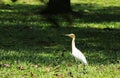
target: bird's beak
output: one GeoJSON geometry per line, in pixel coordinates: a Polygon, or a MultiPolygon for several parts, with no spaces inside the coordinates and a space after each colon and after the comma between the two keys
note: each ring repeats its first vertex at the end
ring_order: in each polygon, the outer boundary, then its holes
{"type": "Polygon", "coordinates": [[[69,34],[65,34],[65,36],[69,36],[69,34]]]}

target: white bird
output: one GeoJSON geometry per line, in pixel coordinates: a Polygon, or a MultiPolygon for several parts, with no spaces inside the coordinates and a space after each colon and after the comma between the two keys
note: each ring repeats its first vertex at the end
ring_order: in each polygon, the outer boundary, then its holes
{"type": "Polygon", "coordinates": [[[72,38],[72,54],[75,58],[76,59],[77,59],[79,60],[83,63],[84,67],[88,64],[86,58],[82,52],[78,49],[76,48],[75,43],[75,34],[71,33],[73,34],[66,34],[64,35],[72,38]]]}

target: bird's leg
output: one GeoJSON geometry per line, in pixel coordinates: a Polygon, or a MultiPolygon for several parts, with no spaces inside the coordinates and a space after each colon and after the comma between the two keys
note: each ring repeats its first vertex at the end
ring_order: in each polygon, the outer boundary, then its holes
{"type": "Polygon", "coordinates": [[[77,58],[74,58],[75,61],[77,65],[76,69],[78,72],[78,69],[77,58]]]}
{"type": "Polygon", "coordinates": [[[84,63],[83,66],[83,73],[86,74],[87,73],[86,69],[86,65],[84,63]]]}
{"type": "Polygon", "coordinates": [[[87,70],[86,69],[86,67],[84,63],[83,65],[83,71],[87,70]]]}
{"type": "Polygon", "coordinates": [[[75,61],[77,65],[77,59],[75,57],[75,61]]]}

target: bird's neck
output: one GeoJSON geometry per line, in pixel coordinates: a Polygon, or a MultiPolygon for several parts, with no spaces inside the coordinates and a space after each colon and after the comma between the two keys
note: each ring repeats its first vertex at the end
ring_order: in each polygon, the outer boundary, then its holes
{"type": "Polygon", "coordinates": [[[75,45],[75,38],[73,38],[72,41],[72,52],[73,50],[76,46],[75,45]]]}

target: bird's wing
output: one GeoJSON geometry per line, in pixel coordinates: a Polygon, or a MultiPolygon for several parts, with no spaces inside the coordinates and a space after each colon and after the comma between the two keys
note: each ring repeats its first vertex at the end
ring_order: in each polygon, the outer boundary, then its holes
{"type": "Polygon", "coordinates": [[[81,51],[76,48],[77,49],[74,49],[73,53],[74,57],[81,61],[83,63],[87,64],[87,61],[84,55],[81,51]]]}

